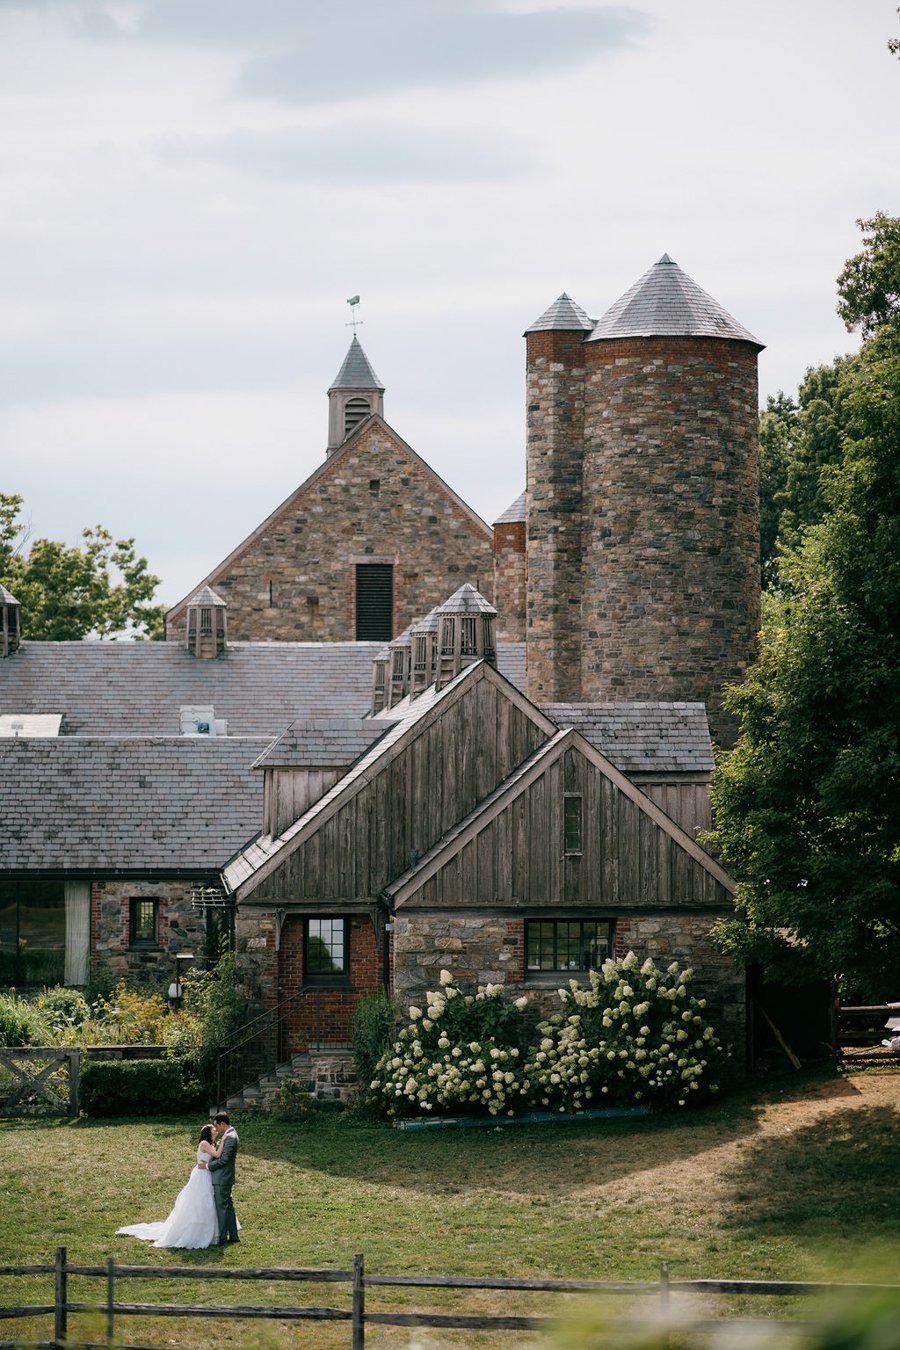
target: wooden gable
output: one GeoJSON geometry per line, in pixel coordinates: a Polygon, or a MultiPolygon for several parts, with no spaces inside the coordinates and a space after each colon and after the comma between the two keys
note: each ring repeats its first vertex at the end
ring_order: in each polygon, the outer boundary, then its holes
{"type": "Polygon", "coordinates": [[[714,859],[577,732],[571,729],[559,732],[427,856],[386,889],[396,906],[448,908],[479,907],[591,907],[610,913],[674,906],[729,908],[735,885],[714,859]],[[564,832],[564,805],[567,795],[581,800],[581,849],[567,853],[564,832]]]}
{"type": "Polygon", "coordinates": [[[247,851],[258,859],[245,879],[234,872],[237,902],[272,905],[371,900],[474,810],[556,731],[552,723],[494,669],[483,663],[465,671],[416,715],[414,702],[411,719],[385,736],[333,790],[266,850],[261,840],[247,851]]]}

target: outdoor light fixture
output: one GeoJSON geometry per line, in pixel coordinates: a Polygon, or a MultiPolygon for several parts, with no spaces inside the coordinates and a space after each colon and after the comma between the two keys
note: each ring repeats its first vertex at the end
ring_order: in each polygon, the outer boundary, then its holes
{"type": "Polygon", "coordinates": [[[194,960],[194,953],[190,951],[183,951],[175,954],[174,958],[176,966],[175,979],[170,984],[168,990],[168,998],[170,1006],[174,1009],[180,1007],[183,1000],[183,984],[184,972],[188,964],[194,960]]]}

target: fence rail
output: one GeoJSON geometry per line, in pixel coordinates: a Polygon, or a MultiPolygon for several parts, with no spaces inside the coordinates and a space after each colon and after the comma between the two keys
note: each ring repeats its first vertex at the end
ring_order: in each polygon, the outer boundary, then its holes
{"type": "Polygon", "coordinates": [[[62,1049],[58,1047],[0,1047],[0,1117],[70,1116],[77,1117],[79,1113],[79,1082],[81,1055],[80,1049],[62,1049]]]}
{"type": "MultiPolygon", "coordinates": [[[[366,1325],[379,1325],[490,1330],[541,1330],[556,1320],[546,1315],[440,1313],[429,1311],[367,1311],[366,1289],[380,1287],[611,1294],[655,1297],[664,1312],[673,1293],[774,1296],[795,1296],[840,1291],[880,1291],[900,1289],[898,1284],[838,1284],[826,1282],[716,1279],[671,1280],[667,1263],[662,1262],[658,1280],[648,1281],[366,1274],[363,1254],[355,1255],[352,1269],[302,1268],[263,1268],[217,1269],[124,1265],[110,1257],[104,1265],[83,1265],[68,1262],[66,1247],[59,1247],[54,1264],[0,1265],[0,1277],[54,1276],[54,1302],[0,1307],[0,1319],[9,1320],[54,1315],[53,1341],[45,1342],[0,1341],[0,1350],[13,1346],[64,1347],[68,1342],[68,1316],[73,1312],[105,1315],[107,1348],[113,1346],[116,1317],[133,1316],[263,1319],[283,1321],[341,1321],[350,1324],[352,1350],[364,1350],[366,1325]],[[254,1281],[351,1285],[350,1308],[240,1304],[222,1305],[127,1302],[116,1299],[116,1282],[123,1279],[225,1281],[254,1281]],[[69,1298],[69,1276],[104,1279],[105,1299],[101,1302],[74,1301],[69,1298]]],[[[149,1347],[126,1347],[122,1350],[145,1350],[149,1347]]]]}

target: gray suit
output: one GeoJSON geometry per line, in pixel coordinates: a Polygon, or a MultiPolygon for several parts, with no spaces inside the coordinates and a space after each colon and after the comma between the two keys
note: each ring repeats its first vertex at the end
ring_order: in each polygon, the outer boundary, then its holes
{"type": "Polygon", "coordinates": [[[208,1165],[213,1187],[213,1192],[219,1224],[219,1244],[239,1241],[236,1216],[232,1200],[232,1190],[235,1180],[235,1167],[236,1157],[239,1147],[239,1137],[232,1126],[224,1135],[221,1157],[210,1159],[208,1165]]]}

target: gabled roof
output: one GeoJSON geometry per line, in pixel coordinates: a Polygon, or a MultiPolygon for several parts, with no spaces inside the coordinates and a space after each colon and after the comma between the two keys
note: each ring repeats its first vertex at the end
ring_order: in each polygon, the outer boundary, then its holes
{"type": "Polygon", "coordinates": [[[328,392],[340,389],[368,389],[383,392],[385,388],[376,375],[356,335],[354,333],[348,352],[340,369],[328,392]]]}
{"type": "Polygon", "coordinates": [[[338,768],[347,767],[368,750],[378,738],[384,734],[387,725],[384,721],[367,718],[329,717],[324,716],[296,720],[275,740],[253,764],[252,768],[338,768]]]}
{"type": "Polygon", "coordinates": [[[597,322],[587,340],[591,342],[616,338],[662,336],[705,336],[749,342],[761,350],[763,345],[675,263],[668,254],[664,254],[597,322]]]}
{"type": "Polygon", "coordinates": [[[249,766],[267,743],[266,738],[128,738],[61,737],[50,739],[6,739],[0,742],[0,872],[87,874],[94,876],[115,872],[214,875],[262,818],[263,780],[249,766]]]}
{"type": "Polygon", "coordinates": [[[682,773],[710,774],[715,766],[705,704],[697,702],[624,702],[598,704],[584,703],[541,703],[542,710],[560,727],[574,727],[619,769],[627,774],[682,773]]]}
{"type": "Polygon", "coordinates": [[[545,331],[576,331],[591,332],[595,323],[579,305],[563,292],[525,332],[525,337],[530,333],[545,331]]]}
{"type": "MultiPolygon", "coordinates": [[[[372,414],[361,422],[329,457],[200,582],[200,587],[213,584],[244,553],[261,538],[302,498],[329,476],[339,477],[345,458],[358,448],[361,441],[379,430],[390,439],[394,448],[407,457],[431,480],[437,492],[452,503],[460,514],[467,519],[474,531],[490,543],[493,537],[490,527],[403,439],[379,414],[372,414]]],[[[167,611],[166,621],[170,622],[186,607],[189,597],[184,597],[167,611]]]]}
{"type": "Polygon", "coordinates": [[[730,894],[735,894],[735,884],[725,871],[700,845],[573,728],[557,731],[554,737],[537,750],[473,811],[408,870],[385,888],[385,893],[398,907],[402,905],[518,796],[570,748],[578,749],[625,797],[629,799],[705,871],[730,894]]]}
{"type": "Polygon", "coordinates": [[[385,733],[349,770],[332,789],[310,807],[308,811],[277,837],[261,836],[253,840],[230,861],[221,874],[227,889],[243,899],[293,851],[303,843],[394,759],[423,725],[440,717],[443,710],[483,679],[501,684],[506,696],[549,736],[554,730],[552,723],[513,686],[483,660],[466,668],[438,692],[433,685],[418,698],[405,705],[396,720],[386,722],[385,733]]]}

